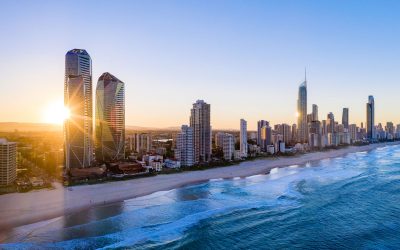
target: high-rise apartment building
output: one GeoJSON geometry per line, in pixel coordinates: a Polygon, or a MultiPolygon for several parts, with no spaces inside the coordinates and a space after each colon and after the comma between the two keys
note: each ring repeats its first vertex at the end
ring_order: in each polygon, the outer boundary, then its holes
{"type": "Polygon", "coordinates": [[[14,142],[9,142],[5,139],[0,138],[0,186],[5,186],[13,184],[16,179],[17,173],[17,144],[14,142]]]}
{"type": "Polygon", "coordinates": [[[202,100],[198,100],[193,104],[193,108],[191,110],[190,125],[193,129],[194,137],[194,149],[195,161],[196,163],[201,162],[208,162],[211,158],[211,137],[210,112],[210,104],[208,104],[202,100]]]}
{"type": "Polygon", "coordinates": [[[308,138],[307,114],[307,81],[305,78],[305,80],[299,87],[298,93],[297,108],[297,113],[298,117],[297,124],[298,130],[297,135],[298,139],[297,137],[298,142],[305,143],[307,142],[308,138]]]}
{"type": "Polygon", "coordinates": [[[235,138],[232,134],[226,133],[225,132],[223,139],[223,146],[222,148],[225,161],[226,160],[232,160],[233,156],[234,158],[235,146],[235,138]]]}
{"type": "Polygon", "coordinates": [[[261,128],[261,144],[260,146],[263,151],[267,151],[267,146],[272,144],[272,128],[268,125],[266,125],[261,128]]]}
{"type": "Polygon", "coordinates": [[[181,166],[190,166],[194,165],[194,149],[193,136],[194,138],[193,132],[193,128],[186,125],[182,125],[181,130],[177,135],[176,141],[175,158],[181,162],[181,166]]]}
{"type": "Polygon", "coordinates": [[[331,111],[327,116],[327,133],[335,133],[335,124],[334,115],[331,111]]]}
{"type": "Polygon", "coordinates": [[[96,151],[96,161],[103,162],[117,161],[125,158],[125,92],[124,83],[108,72],[101,75],[98,81],[96,91],[96,115],[95,119],[96,151]]]}
{"type": "Polygon", "coordinates": [[[92,70],[91,59],[89,55],[85,50],[79,49],[74,49],[67,52],[65,59],[64,99],[65,106],[70,110],[70,118],[65,123],[64,128],[65,142],[64,147],[65,157],[65,166],[67,169],[74,168],[82,168],[89,167],[93,158],[93,138],[92,93],[92,70]]]}
{"type": "Polygon", "coordinates": [[[318,106],[315,104],[313,104],[312,107],[312,120],[310,121],[318,121],[318,106]]]}
{"type": "Polygon", "coordinates": [[[267,126],[269,126],[269,122],[265,120],[261,120],[257,122],[257,145],[261,147],[262,147],[262,142],[261,135],[262,127],[267,126]]]}
{"type": "Polygon", "coordinates": [[[373,95],[368,97],[368,102],[366,105],[366,128],[367,138],[369,139],[373,139],[377,138],[375,136],[375,107],[373,95]]]}
{"type": "Polygon", "coordinates": [[[223,142],[223,138],[225,133],[223,132],[217,132],[215,135],[215,146],[221,148],[222,150],[223,142]]]}
{"type": "Polygon", "coordinates": [[[348,130],[349,128],[349,109],[347,108],[343,108],[342,119],[342,123],[344,127],[345,130],[348,130]]]}
{"type": "Polygon", "coordinates": [[[241,119],[240,122],[240,151],[241,157],[247,157],[248,155],[248,151],[247,134],[247,121],[246,121],[243,119],[241,119]]]}
{"type": "Polygon", "coordinates": [[[276,132],[278,132],[278,134],[282,135],[282,141],[286,143],[284,144],[290,144],[292,140],[292,135],[291,126],[287,124],[283,123],[285,124],[279,124],[275,126],[276,128],[276,132]]]}
{"type": "Polygon", "coordinates": [[[351,143],[353,143],[357,141],[358,139],[358,132],[357,125],[355,124],[350,124],[349,127],[349,131],[351,143]]]}

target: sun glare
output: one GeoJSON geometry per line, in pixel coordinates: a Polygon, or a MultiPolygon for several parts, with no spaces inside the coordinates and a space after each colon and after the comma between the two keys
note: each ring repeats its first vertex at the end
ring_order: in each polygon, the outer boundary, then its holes
{"type": "Polygon", "coordinates": [[[56,102],[48,105],[44,112],[44,121],[47,123],[58,124],[62,124],[65,120],[69,118],[70,114],[70,112],[68,108],[63,105],[63,102],[56,102]]]}

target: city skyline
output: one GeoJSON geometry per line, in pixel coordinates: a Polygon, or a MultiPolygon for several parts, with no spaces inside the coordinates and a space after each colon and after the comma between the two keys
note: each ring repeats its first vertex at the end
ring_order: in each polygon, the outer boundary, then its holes
{"type": "MultiPolygon", "coordinates": [[[[186,106],[194,100],[203,99],[214,106],[211,116],[213,129],[238,129],[237,122],[242,118],[248,121],[248,130],[256,130],[257,120],[266,119],[272,124],[285,123],[291,124],[296,123],[296,104],[297,88],[303,76],[304,66],[308,72],[308,111],[313,103],[317,104],[321,118],[331,111],[340,119],[344,106],[350,109],[349,124],[365,122],[365,96],[373,95],[378,104],[375,108],[375,123],[400,122],[393,109],[400,104],[394,90],[400,80],[397,70],[400,66],[397,60],[399,37],[395,31],[399,29],[397,13],[399,4],[394,2],[380,5],[372,1],[362,4],[342,2],[334,4],[329,3],[295,2],[267,3],[257,2],[246,4],[238,2],[212,3],[213,9],[207,4],[191,2],[185,5],[173,4],[166,6],[161,2],[151,5],[154,14],[138,14],[142,10],[149,10],[150,6],[145,3],[113,4],[105,2],[91,13],[87,12],[91,3],[79,3],[80,8],[72,7],[67,2],[47,3],[46,7],[28,2],[22,5],[10,1],[3,4],[5,14],[0,20],[9,26],[0,28],[4,34],[13,33],[0,41],[0,46],[10,48],[4,51],[0,72],[3,76],[0,92],[9,94],[1,96],[0,105],[4,106],[18,99],[13,109],[0,109],[0,122],[47,122],[44,114],[54,103],[63,104],[62,87],[64,64],[62,58],[67,50],[74,48],[86,49],[93,59],[93,76],[95,80],[104,72],[112,72],[129,83],[126,87],[126,125],[149,127],[176,127],[188,123],[186,106]],[[98,37],[103,29],[102,25],[115,36],[126,38],[112,43],[98,43],[98,37]],[[113,13],[122,13],[120,17],[98,26],[95,21],[106,9],[113,13]],[[73,35],[72,28],[81,23],[85,29],[79,30],[73,35]],[[49,25],[49,29],[38,29],[45,24],[49,25]],[[184,42],[176,37],[186,37],[184,42]],[[87,13],[84,21],[82,13],[87,13]],[[237,15],[243,17],[238,22],[237,15]]],[[[56,108],[48,116],[54,115],[56,108]]]]}

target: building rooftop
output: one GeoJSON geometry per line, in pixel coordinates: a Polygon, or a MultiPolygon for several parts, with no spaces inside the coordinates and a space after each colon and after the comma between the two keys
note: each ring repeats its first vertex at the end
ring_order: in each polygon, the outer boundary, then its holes
{"type": "Polygon", "coordinates": [[[67,54],[78,54],[89,55],[86,50],[82,49],[75,49],[77,48],[73,49],[67,52],[67,54]]]}
{"type": "Polygon", "coordinates": [[[108,72],[103,73],[99,78],[98,81],[108,80],[111,81],[115,81],[122,82],[122,81],[115,77],[115,76],[108,72]]]}

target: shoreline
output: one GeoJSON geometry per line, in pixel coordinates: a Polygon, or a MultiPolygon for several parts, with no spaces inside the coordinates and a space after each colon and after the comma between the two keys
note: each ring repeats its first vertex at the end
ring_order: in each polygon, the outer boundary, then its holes
{"type": "Polygon", "coordinates": [[[363,146],[350,146],[346,148],[321,152],[314,152],[292,157],[281,157],[270,159],[259,159],[252,161],[246,161],[236,165],[212,168],[200,171],[190,171],[173,174],[163,175],[159,175],[151,177],[112,182],[89,185],[84,185],[68,187],[64,187],[60,184],[56,185],[56,188],[52,190],[42,190],[25,193],[16,193],[1,195],[0,200],[0,231],[6,232],[13,228],[43,221],[78,212],[89,208],[95,206],[113,203],[148,195],[161,191],[165,191],[206,182],[212,179],[232,179],[236,177],[245,177],[262,174],[268,174],[274,168],[281,168],[293,165],[302,165],[311,162],[320,161],[326,159],[340,157],[352,153],[374,150],[378,148],[400,144],[400,142],[388,142],[367,145],[363,146]]]}

